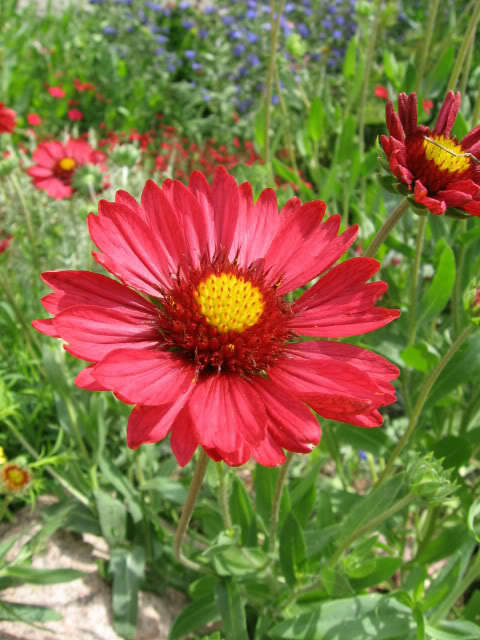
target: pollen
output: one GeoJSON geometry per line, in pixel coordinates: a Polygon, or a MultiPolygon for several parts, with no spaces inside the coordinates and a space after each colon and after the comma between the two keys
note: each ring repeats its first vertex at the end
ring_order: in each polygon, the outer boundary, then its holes
{"type": "Polygon", "coordinates": [[[212,274],[200,283],[194,293],[194,297],[203,315],[209,324],[215,327],[220,333],[227,333],[228,331],[241,332],[257,323],[265,308],[264,298],[260,290],[245,278],[229,273],[222,273],[218,275],[212,274]]]}
{"type": "Polygon", "coordinates": [[[426,159],[435,163],[439,170],[451,173],[464,172],[470,168],[470,159],[465,153],[461,146],[449,137],[441,136],[431,136],[431,140],[424,138],[423,145],[426,159]]]}
{"type": "Polygon", "coordinates": [[[69,157],[64,157],[58,163],[60,168],[65,171],[71,171],[75,168],[76,164],[76,162],[73,158],[69,157]]]}

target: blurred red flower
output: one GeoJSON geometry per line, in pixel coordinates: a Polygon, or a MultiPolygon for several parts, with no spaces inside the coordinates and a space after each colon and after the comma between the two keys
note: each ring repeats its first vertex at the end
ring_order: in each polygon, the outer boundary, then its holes
{"type": "Polygon", "coordinates": [[[375,96],[382,99],[387,100],[388,98],[388,89],[380,85],[379,85],[375,88],[374,92],[375,96]]]}
{"type": "Polygon", "coordinates": [[[85,140],[70,138],[65,145],[57,141],[48,141],[39,144],[33,154],[34,165],[26,171],[32,178],[33,184],[38,188],[46,191],[48,195],[54,199],[62,199],[71,197],[73,190],[71,183],[74,175],[78,168],[88,164],[97,164],[102,170],[106,169],[102,164],[104,154],[99,155],[85,140]]]}
{"type": "Polygon", "coordinates": [[[31,113],[27,115],[27,123],[33,126],[37,126],[41,124],[42,120],[42,118],[38,115],[34,113],[31,113]]]}
{"type": "Polygon", "coordinates": [[[0,253],[2,253],[6,251],[10,246],[13,239],[13,235],[9,235],[0,240],[0,253]]]}
{"type": "Polygon", "coordinates": [[[70,120],[75,121],[79,121],[83,119],[83,114],[80,110],[76,109],[72,109],[68,111],[68,116],[70,120]]]}
{"type": "Polygon", "coordinates": [[[49,86],[48,91],[51,96],[55,98],[63,98],[67,95],[66,94],[60,87],[50,87],[49,86]]]}
{"type": "Polygon", "coordinates": [[[16,112],[11,109],[6,107],[3,102],[0,102],[0,133],[12,133],[16,125],[16,112]]]}

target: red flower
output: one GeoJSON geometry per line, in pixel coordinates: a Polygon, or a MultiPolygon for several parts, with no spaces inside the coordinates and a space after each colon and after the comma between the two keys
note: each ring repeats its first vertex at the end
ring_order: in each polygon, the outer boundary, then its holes
{"type": "Polygon", "coordinates": [[[15,111],[4,106],[4,103],[0,102],[0,133],[12,133],[16,125],[16,113],[15,111]]]}
{"type": "Polygon", "coordinates": [[[432,108],[433,108],[434,104],[432,100],[425,99],[424,101],[423,99],[423,109],[426,114],[429,115],[432,108]]]}
{"type": "MultiPolygon", "coordinates": [[[[480,159],[476,159],[480,151],[480,125],[470,132],[459,142],[450,133],[460,106],[460,94],[449,91],[440,110],[433,132],[426,125],[417,125],[417,98],[415,93],[408,95],[401,93],[398,100],[398,115],[394,110],[392,103],[388,101],[386,107],[386,119],[390,137],[381,136],[380,140],[389,162],[391,172],[404,186],[405,192],[412,191],[414,201],[430,210],[433,214],[440,215],[452,207],[480,217],[480,159]]],[[[454,211],[447,211],[453,215],[459,215],[454,211]]]]}
{"type": "Polygon", "coordinates": [[[9,235],[0,240],[0,254],[4,252],[10,247],[13,237],[12,235],[9,235]]]}
{"type": "Polygon", "coordinates": [[[41,124],[42,120],[42,118],[38,115],[34,113],[31,113],[27,115],[27,123],[33,126],[37,126],[41,124]]]}
{"type": "Polygon", "coordinates": [[[7,492],[19,494],[23,492],[31,485],[32,475],[28,470],[15,464],[5,464],[0,467],[0,488],[7,492]]]}
{"type": "Polygon", "coordinates": [[[211,458],[240,466],[252,456],[262,465],[275,466],[285,461],[283,449],[307,454],[319,442],[322,431],[310,408],[326,418],[370,428],[383,423],[378,408],[396,401],[390,381],[398,375],[397,368],[381,357],[362,348],[329,340],[304,341],[300,336],[335,338],[362,334],[384,326],[399,316],[399,311],[374,306],[387,287],[383,281],[365,283],[380,268],[377,260],[356,257],[333,266],[354,241],[358,229],[352,226],[339,236],[340,216],[332,216],[322,223],[326,205],[320,201],[303,204],[295,197],[285,205],[279,215],[274,191],[266,188],[254,204],[249,182],[239,186],[224,168],[218,168],[211,187],[201,172],[192,173],[188,187],[175,180],[166,180],[161,188],[148,180],[139,203],[125,191],[118,191],[115,202],[100,201],[98,215],[88,215],[90,234],[99,251],[94,253],[95,260],[121,281],[86,271],[47,272],[41,277],[55,292],[43,298],[43,306],[55,317],[33,322],[38,331],[65,340],[68,353],[93,364],[79,373],[75,384],[90,391],[112,390],[123,403],[136,404],[128,422],[127,443],[132,448],[162,440],[170,433],[171,447],[180,465],[187,464],[199,444],[211,458]],[[323,276],[294,303],[284,297],[323,272],[323,276]]]}
{"type": "Polygon", "coordinates": [[[55,98],[63,98],[67,95],[66,94],[60,87],[49,87],[48,91],[51,96],[55,98]]]}
{"type": "Polygon", "coordinates": [[[87,164],[97,164],[101,165],[104,155],[99,156],[85,140],[70,138],[64,146],[59,141],[50,141],[39,144],[33,154],[33,159],[36,164],[28,169],[27,173],[33,178],[33,182],[36,187],[45,191],[51,197],[55,199],[62,199],[71,197],[73,190],[71,182],[75,172],[78,168],[87,164]]]}
{"type": "Polygon", "coordinates": [[[388,98],[388,89],[380,85],[379,85],[375,88],[374,92],[375,96],[382,99],[387,100],[388,98]]]}
{"type": "Polygon", "coordinates": [[[74,86],[77,91],[82,92],[89,90],[95,90],[96,88],[94,85],[88,82],[81,82],[78,78],[74,78],[74,86]]]}
{"type": "Polygon", "coordinates": [[[68,116],[70,120],[75,121],[79,121],[83,119],[83,114],[80,110],[76,109],[72,109],[68,111],[68,116]]]}

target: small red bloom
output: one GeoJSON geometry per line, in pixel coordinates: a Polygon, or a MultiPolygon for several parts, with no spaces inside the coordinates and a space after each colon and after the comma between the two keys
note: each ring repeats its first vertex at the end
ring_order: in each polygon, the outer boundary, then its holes
{"type": "Polygon", "coordinates": [[[12,235],[9,235],[0,240],[0,253],[4,252],[10,247],[13,237],[12,235]]]}
{"type": "Polygon", "coordinates": [[[51,96],[55,98],[63,98],[67,95],[66,94],[60,87],[49,87],[48,91],[51,96]]]}
{"type": "Polygon", "coordinates": [[[433,108],[434,104],[432,100],[425,99],[424,101],[423,99],[423,109],[426,114],[429,115],[432,108],[433,108]]]}
{"type": "Polygon", "coordinates": [[[386,100],[388,99],[388,89],[380,85],[378,85],[375,89],[374,93],[376,97],[386,100]]]}
{"type": "Polygon", "coordinates": [[[400,182],[406,192],[413,192],[413,198],[416,203],[425,207],[437,216],[447,212],[455,216],[459,213],[448,208],[454,208],[475,216],[480,216],[480,125],[476,127],[465,136],[461,142],[450,135],[461,101],[460,93],[455,94],[449,91],[442,105],[433,130],[417,123],[417,98],[415,93],[408,95],[401,93],[398,100],[398,115],[394,110],[392,103],[388,101],[386,107],[386,120],[390,136],[381,136],[380,141],[388,159],[391,172],[400,182]]]}
{"type": "Polygon", "coordinates": [[[12,133],[16,125],[16,112],[13,110],[6,107],[4,103],[0,102],[0,133],[12,133]]]}
{"type": "Polygon", "coordinates": [[[54,291],[43,299],[44,308],[54,317],[33,322],[39,332],[65,340],[67,352],[91,364],[76,377],[77,386],[92,391],[112,390],[122,402],[136,405],[128,421],[127,443],[132,448],[162,440],[170,433],[170,444],[179,464],[186,465],[199,445],[212,458],[233,465],[244,464],[251,456],[262,465],[273,466],[285,462],[284,449],[306,454],[318,443],[322,432],[312,410],[327,418],[365,427],[379,426],[383,421],[378,409],[395,401],[395,392],[389,382],[398,375],[398,369],[380,356],[359,347],[335,341],[340,337],[358,335],[380,328],[398,317],[399,311],[374,306],[388,286],[382,281],[366,283],[378,271],[379,263],[372,258],[354,258],[333,266],[356,239],[356,225],[339,234],[340,216],[332,216],[322,222],[326,207],[322,201],[302,203],[294,197],[279,212],[274,191],[266,188],[254,203],[250,183],[237,184],[224,168],[217,169],[211,186],[200,171],[192,173],[188,187],[176,180],[166,180],[161,188],[148,180],[139,203],[129,193],[118,191],[115,202],[100,201],[98,215],[88,215],[90,234],[99,250],[93,254],[97,261],[120,281],[87,271],[44,272],[43,279],[54,291]],[[294,302],[287,295],[323,273],[316,283],[294,302]],[[302,336],[327,339],[306,342],[302,336]]]}
{"type": "Polygon", "coordinates": [[[38,115],[34,113],[31,113],[27,115],[27,123],[33,126],[37,126],[41,124],[42,120],[42,118],[38,115]]]}
{"type": "Polygon", "coordinates": [[[93,91],[97,88],[94,85],[88,82],[81,82],[78,78],[74,78],[74,86],[77,91],[82,92],[86,91],[88,90],[93,91]]]}
{"type": "Polygon", "coordinates": [[[83,119],[83,114],[80,110],[76,109],[72,109],[68,111],[68,116],[70,120],[75,121],[79,121],[83,119]]]}
{"type": "Polygon", "coordinates": [[[50,141],[39,144],[33,154],[34,165],[26,171],[32,178],[35,186],[47,192],[49,196],[55,199],[62,199],[71,197],[73,190],[71,183],[75,172],[78,168],[87,164],[98,164],[103,171],[105,169],[102,165],[104,154],[99,155],[85,140],[70,138],[65,145],[57,141],[50,141]]]}

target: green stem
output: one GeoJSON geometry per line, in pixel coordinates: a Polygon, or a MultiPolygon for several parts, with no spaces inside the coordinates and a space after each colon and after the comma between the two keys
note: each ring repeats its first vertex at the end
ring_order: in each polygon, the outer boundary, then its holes
{"type": "Polygon", "coordinates": [[[416,92],[419,93],[425,70],[432,37],[440,0],[433,0],[431,3],[429,13],[427,28],[424,35],[422,52],[416,82],[416,92]]]}
{"type": "Polygon", "coordinates": [[[430,618],[429,623],[434,627],[443,618],[447,616],[450,610],[458,599],[463,595],[468,588],[480,575],[480,553],[477,553],[473,562],[469,570],[459,584],[448,593],[443,601],[435,612],[430,618]]]}
{"type": "Polygon", "coordinates": [[[478,93],[477,91],[477,96],[474,107],[472,115],[472,123],[474,124],[478,122],[480,118],[480,90],[478,93]]]}
{"type": "Polygon", "coordinates": [[[348,483],[344,472],[337,440],[331,428],[325,428],[323,431],[323,438],[325,442],[329,452],[332,458],[335,460],[336,470],[340,478],[341,483],[344,490],[347,491],[348,489],[348,483]]]}
{"type": "Polygon", "coordinates": [[[293,459],[293,452],[287,452],[286,461],[280,469],[277,480],[274,498],[272,508],[270,531],[267,547],[267,552],[275,550],[275,546],[278,526],[280,508],[283,489],[286,480],[289,467],[293,459]]]}
{"type": "MultiPolygon", "coordinates": [[[[27,235],[30,243],[33,266],[37,275],[39,275],[41,271],[40,263],[38,258],[37,245],[29,209],[27,205],[21,188],[16,176],[13,172],[8,178],[11,183],[14,190],[21,203],[21,207],[25,221],[27,235]]],[[[34,278],[34,289],[36,292],[37,286],[37,279],[34,278]]]]}
{"type": "Polygon", "coordinates": [[[367,99],[369,95],[369,78],[374,56],[378,31],[382,16],[381,8],[382,4],[382,0],[375,0],[373,12],[375,16],[372,28],[368,36],[368,41],[364,71],[363,76],[363,84],[358,119],[359,142],[360,154],[363,157],[365,141],[364,140],[365,120],[367,99]]]}
{"type": "Polygon", "coordinates": [[[427,216],[421,216],[419,223],[417,235],[415,257],[411,272],[410,291],[408,318],[409,323],[408,336],[408,345],[414,344],[416,338],[417,324],[417,289],[421,258],[424,243],[425,229],[427,221],[427,216]]]}
{"type": "Polygon", "coordinates": [[[478,22],[480,18],[480,3],[478,0],[474,6],[473,15],[467,23],[467,27],[466,32],[456,58],[455,64],[450,77],[447,88],[453,91],[456,89],[459,77],[467,55],[471,42],[475,36],[478,22]]]}
{"type": "Polygon", "coordinates": [[[466,56],[466,62],[463,68],[462,73],[460,88],[460,92],[463,97],[466,92],[468,80],[473,60],[474,44],[474,38],[470,42],[466,56]]]}
{"type": "Polygon", "coordinates": [[[186,501],[178,524],[174,539],[174,555],[177,561],[181,563],[185,566],[196,571],[201,571],[202,567],[197,563],[191,561],[182,554],[182,542],[188,527],[194,508],[209,462],[209,458],[202,448],[200,448],[197,464],[190,486],[186,501]]]}
{"type": "Polygon", "coordinates": [[[281,88],[279,75],[277,66],[275,66],[275,82],[279,98],[280,106],[284,120],[284,136],[287,147],[291,166],[301,180],[296,160],[295,151],[290,131],[290,125],[288,112],[281,88]]]}
{"type": "MultiPolygon", "coordinates": [[[[62,477],[53,470],[49,465],[45,465],[45,468],[50,475],[71,495],[85,506],[89,507],[90,505],[89,500],[62,477]]],[[[5,422],[13,434],[20,443],[29,453],[37,461],[41,459],[40,455],[37,452],[27,441],[9,420],[5,420],[5,422]]]]}
{"type": "Polygon", "coordinates": [[[445,367],[458,350],[475,329],[474,325],[470,323],[457,338],[437,364],[424,383],[411,416],[407,430],[404,435],[398,443],[389,459],[383,472],[378,482],[377,487],[384,483],[387,478],[391,475],[395,461],[407,444],[416,426],[429,394],[434,384],[445,367]]]}
{"type": "Polygon", "coordinates": [[[220,503],[222,511],[224,523],[226,529],[233,529],[233,524],[232,519],[230,513],[228,495],[227,476],[223,461],[217,462],[217,469],[219,481],[219,491],[220,503]]]}
{"type": "Polygon", "coordinates": [[[351,546],[353,542],[367,533],[375,529],[392,516],[403,509],[414,500],[416,499],[416,495],[412,493],[409,493],[388,509],[376,517],[357,529],[353,531],[351,535],[342,543],[331,558],[328,564],[328,568],[333,568],[346,550],[351,546]]]}
{"type": "MultiPolygon", "coordinates": [[[[462,323],[462,311],[463,307],[462,300],[462,289],[463,273],[465,264],[465,260],[467,248],[465,244],[462,244],[459,250],[457,264],[455,284],[453,301],[454,319],[454,324],[455,334],[458,334],[458,332],[462,323]]],[[[464,233],[467,229],[467,220],[461,220],[459,232],[464,233]]]]}
{"type": "Polygon", "coordinates": [[[270,134],[271,104],[273,89],[274,74],[275,72],[277,47],[280,18],[283,12],[286,0],[280,0],[277,7],[275,0],[271,0],[270,6],[272,19],[271,42],[271,48],[266,83],[265,127],[264,134],[264,158],[265,164],[269,171],[272,184],[273,182],[273,172],[271,164],[270,134]]]}
{"type": "Polygon", "coordinates": [[[365,257],[374,257],[376,254],[379,248],[383,243],[391,230],[406,211],[409,205],[408,199],[406,198],[399,202],[399,203],[381,227],[371,242],[364,254],[365,257]]]}

